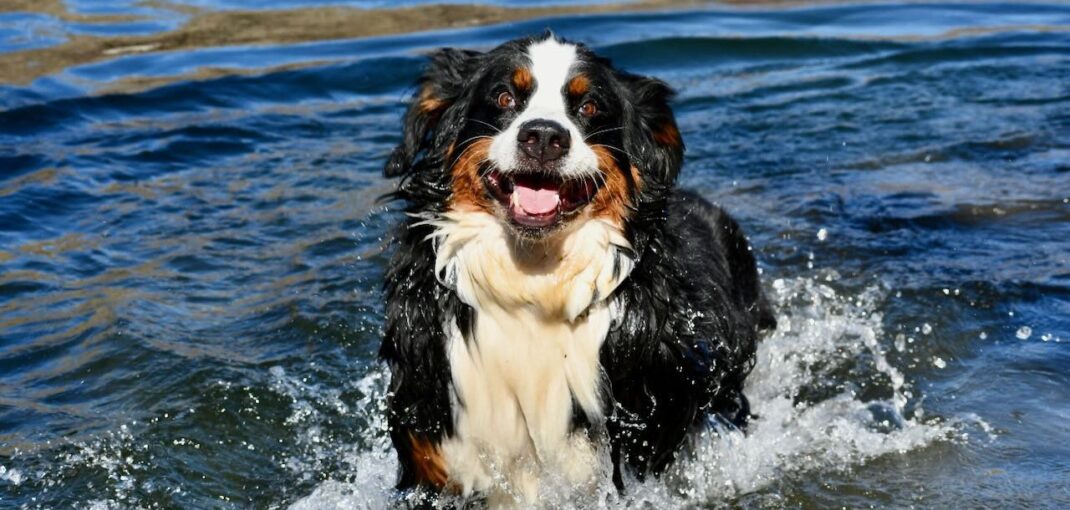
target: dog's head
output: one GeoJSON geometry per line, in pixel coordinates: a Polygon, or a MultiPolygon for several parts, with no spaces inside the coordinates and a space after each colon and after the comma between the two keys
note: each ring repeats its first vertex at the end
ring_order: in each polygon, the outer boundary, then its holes
{"type": "Polygon", "coordinates": [[[622,72],[584,46],[562,41],[549,35],[511,41],[485,53],[448,49],[438,50],[422,79],[405,119],[404,139],[387,164],[386,175],[412,178],[429,171],[420,181],[440,183],[449,190],[441,211],[484,211],[497,217],[518,237],[537,241],[589,218],[603,218],[623,228],[644,200],[655,200],[673,184],[681,163],[684,148],[668,101],[673,93],[663,82],[622,72]]]}

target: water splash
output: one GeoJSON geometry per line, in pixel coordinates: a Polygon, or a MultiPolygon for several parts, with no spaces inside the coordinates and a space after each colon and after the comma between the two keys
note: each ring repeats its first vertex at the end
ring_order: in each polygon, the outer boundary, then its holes
{"type": "MultiPolygon", "coordinates": [[[[595,490],[578,495],[564,480],[547,480],[542,489],[544,508],[575,508],[580,500],[586,508],[671,508],[724,503],[760,492],[793,475],[816,471],[833,472],[848,470],[881,456],[902,454],[942,440],[965,439],[966,427],[977,426],[994,441],[992,429],[978,416],[970,414],[948,419],[925,415],[911,382],[885,353],[909,353],[915,346],[885,334],[881,310],[886,307],[887,292],[876,285],[859,291],[836,290],[837,274],[831,271],[817,277],[774,280],[770,296],[778,311],[778,330],[759,344],[756,366],[745,387],[755,416],[745,434],[714,423],[687,446],[687,454],[661,478],[644,482],[629,480],[625,495],[617,494],[607,474],[595,490]]],[[[271,504],[272,508],[311,509],[378,509],[406,503],[393,488],[398,467],[387,433],[385,398],[389,377],[385,366],[370,364],[359,377],[338,385],[336,379],[318,379],[314,362],[300,374],[276,365],[267,371],[263,388],[284,402],[276,424],[290,431],[294,442],[273,458],[291,478],[291,488],[271,504]]],[[[159,487],[147,473],[153,456],[139,437],[146,424],[130,423],[67,449],[47,471],[38,473],[0,466],[0,485],[40,484],[41,488],[55,489],[75,471],[93,471],[107,486],[82,503],[91,509],[141,508],[154,493],[179,496],[192,487],[159,487]]],[[[177,438],[174,447],[185,447],[190,440],[177,438]]]]}
{"type": "MultiPolygon", "coordinates": [[[[859,291],[837,290],[838,274],[830,271],[817,277],[774,280],[770,296],[778,311],[778,330],[759,344],[756,366],[745,387],[756,415],[745,434],[714,423],[687,446],[687,454],[660,479],[628,482],[625,495],[617,494],[607,474],[596,490],[579,495],[564,481],[548,480],[543,489],[545,508],[575,508],[580,500],[586,508],[672,508],[725,503],[762,491],[789,477],[810,472],[836,472],[852,469],[880,456],[903,454],[939,441],[964,439],[967,427],[977,426],[993,441],[995,437],[985,421],[973,414],[947,419],[925,415],[921,406],[922,395],[885,353],[908,354],[916,345],[885,334],[882,313],[888,293],[876,285],[859,291]]],[[[293,442],[273,458],[291,478],[290,488],[270,505],[274,508],[309,509],[378,509],[405,503],[393,488],[398,466],[387,434],[385,399],[389,377],[384,366],[371,364],[360,376],[338,385],[336,378],[319,379],[315,363],[289,370],[277,365],[267,370],[262,388],[282,399],[282,413],[270,421],[289,431],[293,442]]],[[[94,472],[106,487],[81,503],[88,508],[111,509],[143,507],[157,494],[180,496],[193,487],[160,487],[149,473],[154,455],[139,437],[150,424],[131,422],[90,440],[73,444],[44,473],[0,465],[0,484],[16,487],[29,483],[56,490],[74,472],[94,472]]],[[[190,440],[177,438],[174,447],[185,447],[190,440]]]]}
{"type": "MultiPolygon", "coordinates": [[[[608,479],[586,506],[593,508],[669,508],[721,502],[760,490],[790,474],[818,470],[843,471],[883,455],[900,454],[958,436],[958,421],[925,416],[903,373],[889,362],[885,354],[882,315],[877,311],[886,293],[874,286],[854,295],[841,295],[828,282],[837,278],[834,272],[818,278],[777,279],[771,297],[777,305],[779,330],[759,344],[758,362],[746,388],[756,415],[746,434],[714,425],[690,444],[688,458],[678,463],[663,478],[642,483],[632,481],[625,496],[616,495],[608,479]],[[859,387],[861,383],[879,387],[880,398],[864,396],[859,387]]],[[[293,504],[290,509],[335,508],[380,508],[392,501],[392,483],[397,464],[387,442],[379,439],[373,449],[350,453],[350,471],[318,485],[312,493],[293,504]]],[[[576,508],[573,491],[548,488],[544,505],[550,508],[576,508]]],[[[379,368],[359,384],[381,388],[384,376],[379,368]]],[[[381,428],[369,433],[385,437],[385,425],[380,417],[377,423],[381,428]]]]}
{"type": "Polygon", "coordinates": [[[24,478],[22,474],[19,470],[12,468],[10,469],[0,464],[0,481],[7,482],[15,486],[17,486],[21,484],[24,478]]]}
{"type": "MultiPolygon", "coordinates": [[[[100,492],[91,499],[83,500],[72,506],[97,510],[144,507],[136,491],[181,493],[181,489],[159,486],[144,475],[151,461],[147,454],[149,447],[136,439],[131,429],[139,424],[135,420],[130,426],[123,424],[116,429],[107,431],[89,440],[73,442],[63,449],[47,469],[35,469],[29,468],[24,471],[0,466],[0,489],[5,480],[16,486],[23,485],[40,490],[40,494],[47,494],[51,491],[59,492],[66,489],[66,482],[80,474],[92,476],[98,480],[100,492]]],[[[35,499],[36,504],[22,508],[53,508],[48,503],[35,499]]],[[[14,460],[19,461],[17,451],[14,460]]],[[[0,503],[4,499],[0,491],[0,503]]]]}
{"type": "Polygon", "coordinates": [[[272,367],[273,389],[292,399],[292,412],[285,422],[302,430],[298,435],[299,454],[288,456],[284,466],[300,479],[306,480],[314,473],[323,472],[326,465],[340,466],[330,479],[318,484],[313,492],[290,507],[294,509],[378,509],[390,507],[394,499],[393,488],[397,465],[387,432],[385,396],[389,375],[383,366],[375,365],[365,375],[350,384],[362,395],[353,405],[346,405],[337,389],[326,389],[287,375],[281,367],[272,367]],[[365,444],[336,444],[322,440],[321,429],[329,418],[325,408],[358,415],[366,425],[364,431],[365,444]]]}
{"type": "Polygon", "coordinates": [[[874,286],[853,297],[839,295],[832,287],[813,279],[775,280],[773,297],[779,308],[778,331],[759,345],[758,363],[745,388],[756,416],[745,433],[715,427],[694,442],[692,458],[676,466],[665,483],[649,484],[629,502],[631,507],[641,503],[678,506],[688,503],[722,501],[759,490],[792,473],[819,470],[845,470],[882,455],[903,453],[955,435],[954,424],[935,419],[923,420],[920,407],[915,407],[908,418],[905,408],[912,395],[903,374],[889,363],[879,340],[883,338],[882,315],[875,311],[883,293],[874,286]],[[855,384],[843,377],[847,367],[856,372],[861,371],[869,382],[883,385],[887,398],[865,400],[855,384]]]}

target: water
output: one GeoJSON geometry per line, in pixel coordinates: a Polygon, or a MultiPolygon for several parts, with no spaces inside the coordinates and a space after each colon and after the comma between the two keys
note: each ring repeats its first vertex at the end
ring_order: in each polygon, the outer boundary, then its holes
{"type": "MultiPolygon", "coordinates": [[[[138,53],[77,64],[30,80],[7,76],[0,86],[0,508],[380,508],[397,497],[390,490],[396,466],[385,435],[382,402],[386,373],[373,360],[383,325],[380,290],[396,207],[376,201],[393,184],[380,176],[381,165],[399,135],[399,113],[427,49],[446,44],[480,48],[546,27],[591,44],[625,68],[662,77],[680,91],[676,109],[688,151],[682,182],[732,210],[750,234],[782,327],[763,343],[748,388],[757,417],[748,435],[710,433],[671,475],[599,502],[608,508],[893,506],[1058,508],[1070,506],[1070,111],[1070,8],[1063,4],[956,3],[731,9],[560,17],[482,27],[357,39],[138,53]]],[[[47,13],[0,15],[0,59],[27,48],[47,48],[84,32],[86,22],[47,13]],[[29,18],[49,30],[26,29],[29,18]]],[[[149,18],[115,21],[100,31],[143,33],[169,29],[186,19],[131,2],[71,2],[74,14],[149,12],[149,18]]],[[[262,8],[261,2],[223,1],[219,8],[262,8]]]]}

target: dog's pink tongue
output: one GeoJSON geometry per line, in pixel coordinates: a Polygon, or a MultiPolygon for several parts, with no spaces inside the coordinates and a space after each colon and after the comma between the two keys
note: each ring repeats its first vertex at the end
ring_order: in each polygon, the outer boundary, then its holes
{"type": "Polygon", "coordinates": [[[517,183],[513,196],[514,204],[516,205],[526,213],[530,215],[544,215],[550,213],[557,207],[560,199],[558,189],[537,188],[533,188],[517,183]]]}

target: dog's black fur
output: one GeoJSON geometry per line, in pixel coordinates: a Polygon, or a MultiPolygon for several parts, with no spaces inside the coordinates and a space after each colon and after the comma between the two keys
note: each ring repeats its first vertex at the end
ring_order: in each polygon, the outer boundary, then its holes
{"type": "MultiPolygon", "coordinates": [[[[621,307],[621,320],[612,327],[600,351],[607,389],[604,405],[614,467],[614,480],[620,487],[622,467],[641,477],[660,474],[675,457],[687,436],[714,415],[742,428],[750,412],[742,383],[754,365],[755,345],[762,331],[775,327],[775,319],[762,292],[754,259],[742,230],[727,213],[695,194],[673,188],[683,156],[683,143],[667,144],[654,135],[657,130],[676,126],[669,102],[673,93],[663,82],[615,70],[610,62],[581,47],[582,63],[604,94],[606,116],[582,128],[592,134],[605,125],[619,124],[624,128],[598,135],[603,143],[624,149],[616,155],[621,168],[638,168],[642,184],[628,180],[632,206],[625,227],[635,267],[613,295],[621,307]]],[[[488,108],[485,101],[534,38],[513,41],[487,53],[445,49],[434,54],[404,121],[404,138],[386,165],[385,175],[402,177],[393,198],[403,202],[410,216],[397,231],[395,251],[386,276],[386,328],[380,354],[392,371],[389,399],[389,426],[400,461],[399,489],[418,484],[409,437],[413,434],[438,442],[453,433],[450,374],[444,326],[453,317],[462,329],[471,328],[473,311],[435,277],[435,250],[427,239],[434,229],[418,218],[443,212],[450,196],[453,145],[480,134],[494,133],[478,121],[503,127],[509,119],[488,108]],[[432,97],[440,109],[421,108],[416,102],[432,97]]],[[[590,427],[583,412],[575,406],[574,427],[590,427]]]]}

